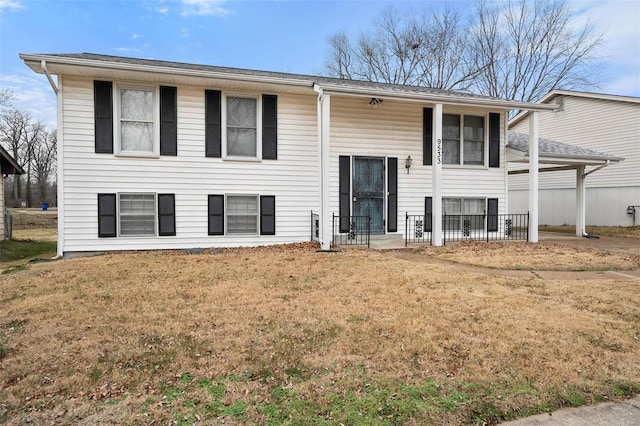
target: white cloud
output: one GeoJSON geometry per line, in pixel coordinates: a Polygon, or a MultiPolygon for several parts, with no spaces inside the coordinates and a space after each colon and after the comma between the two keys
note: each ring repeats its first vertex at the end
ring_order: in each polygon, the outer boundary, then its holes
{"type": "Polygon", "coordinates": [[[22,4],[17,0],[0,0],[0,12],[1,12],[6,9],[19,9],[23,8],[22,4]]]}
{"type": "Polygon", "coordinates": [[[28,74],[6,74],[0,76],[0,87],[12,90],[16,97],[12,102],[13,106],[18,109],[29,112],[33,118],[43,122],[47,128],[54,129],[57,124],[57,108],[56,97],[47,79],[44,75],[34,74],[31,70],[27,70],[28,74]]]}
{"type": "Polygon", "coordinates": [[[640,96],[640,25],[640,3],[636,0],[612,0],[606,1],[574,0],[573,4],[576,10],[575,23],[579,26],[591,22],[595,27],[596,33],[603,33],[603,43],[601,51],[602,62],[604,66],[601,85],[603,89],[610,93],[616,94],[640,96]]]}
{"type": "Polygon", "coordinates": [[[141,38],[142,36],[136,33],[134,33],[131,35],[131,39],[134,40],[141,38]]]}
{"type": "Polygon", "coordinates": [[[188,28],[182,28],[180,31],[180,35],[182,38],[186,38],[190,37],[190,33],[188,28]]]}
{"type": "Polygon", "coordinates": [[[167,14],[169,11],[168,7],[164,6],[157,8],[156,11],[157,12],[161,14],[167,14]]]}
{"type": "Polygon", "coordinates": [[[184,16],[225,16],[231,12],[223,7],[227,0],[182,0],[182,7],[183,5],[182,14],[184,16]]]}

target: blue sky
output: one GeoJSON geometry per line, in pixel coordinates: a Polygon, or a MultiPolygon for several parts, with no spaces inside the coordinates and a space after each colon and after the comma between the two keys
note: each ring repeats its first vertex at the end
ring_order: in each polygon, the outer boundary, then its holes
{"type": "MultiPolygon", "coordinates": [[[[71,53],[86,52],[307,74],[318,74],[323,72],[328,53],[327,39],[341,29],[354,36],[367,30],[372,21],[391,5],[398,11],[410,10],[419,12],[444,5],[444,1],[355,1],[301,0],[295,1],[273,0],[252,1],[206,0],[0,0],[0,88],[11,88],[17,96],[14,105],[27,110],[51,127],[55,127],[55,98],[45,76],[33,74],[18,57],[18,53],[71,53]]],[[[604,35],[605,43],[602,49],[600,92],[640,97],[640,0],[571,0],[575,11],[575,22],[579,24],[591,20],[604,35]]],[[[462,8],[473,8],[473,1],[451,1],[447,4],[462,8]]]]}

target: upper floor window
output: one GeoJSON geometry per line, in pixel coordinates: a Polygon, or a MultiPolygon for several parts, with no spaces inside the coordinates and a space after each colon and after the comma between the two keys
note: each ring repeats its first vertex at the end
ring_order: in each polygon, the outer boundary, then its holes
{"type": "Polygon", "coordinates": [[[443,163],[455,165],[485,165],[485,134],[484,117],[480,116],[449,114],[443,114],[443,163]]]}
{"type": "Polygon", "coordinates": [[[260,158],[258,139],[259,119],[259,108],[258,98],[254,97],[244,97],[226,96],[226,157],[260,158]]]}
{"type": "Polygon", "coordinates": [[[156,90],[153,88],[139,88],[119,87],[117,102],[119,103],[118,114],[119,135],[118,153],[127,154],[157,155],[158,151],[158,121],[156,118],[159,114],[156,98],[156,90]]]}

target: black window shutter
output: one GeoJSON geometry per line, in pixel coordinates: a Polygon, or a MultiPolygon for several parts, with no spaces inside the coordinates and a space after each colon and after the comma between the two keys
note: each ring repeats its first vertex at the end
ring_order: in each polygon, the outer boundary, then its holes
{"type": "Polygon", "coordinates": [[[221,146],[222,125],[221,120],[221,92],[214,90],[205,90],[205,153],[206,157],[215,157],[220,158],[222,153],[221,146]]]}
{"type": "Polygon", "coordinates": [[[160,86],[160,155],[177,156],[177,87],[160,86]]]}
{"type": "Polygon", "coordinates": [[[432,204],[432,197],[425,197],[425,216],[424,231],[427,232],[431,232],[432,230],[432,221],[433,223],[432,213],[433,209],[432,204]]]}
{"type": "Polygon", "coordinates": [[[106,194],[98,194],[98,237],[102,238],[107,237],[116,237],[117,233],[116,220],[117,220],[116,209],[116,194],[106,194]]]}
{"type": "Polygon", "coordinates": [[[397,196],[398,162],[398,158],[388,158],[388,196],[387,205],[388,209],[387,216],[387,228],[388,232],[397,232],[397,196]]]}
{"type": "Polygon", "coordinates": [[[350,212],[350,163],[351,159],[350,156],[339,156],[339,217],[340,215],[339,224],[339,232],[349,232],[350,212]]]}
{"type": "Polygon", "coordinates": [[[208,235],[224,235],[224,195],[208,195],[208,235]]]}
{"type": "Polygon", "coordinates": [[[108,81],[94,81],[94,96],[95,150],[96,153],[113,153],[113,97],[112,82],[108,81]]]}
{"type": "Polygon", "coordinates": [[[260,235],[275,235],[275,196],[260,196],[260,235]]]}
{"type": "Polygon", "coordinates": [[[489,167],[500,167],[500,114],[496,113],[490,113],[489,116],[489,167]]]}
{"type": "Polygon", "coordinates": [[[432,153],[433,145],[432,138],[433,116],[433,108],[424,108],[423,111],[423,165],[432,165],[432,153]]]}
{"type": "Polygon", "coordinates": [[[494,232],[498,231],[498,198],[489,198],[487,201],[487,232],[494,232]]]}
{"type": "Polygon", "coordinates": [[[263,95],[262,98],[263,105],[262,112],[262,159],[277,159],[277,141],[278,137],[277,132],[277,95],[263,95]]]}
{"type": "Polygon", "coordinates": [[[159,236],[176,236],[175,210],[175,194],[158,194],[158,230],[159,236]]]}

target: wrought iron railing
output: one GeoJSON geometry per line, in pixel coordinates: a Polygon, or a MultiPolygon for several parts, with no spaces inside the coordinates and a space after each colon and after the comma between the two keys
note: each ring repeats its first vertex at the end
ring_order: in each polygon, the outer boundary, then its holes
{"type": "Polygon", "coordinates": [[[432,216],[431,214],[425,215],[409,215],[406,212],[405,217],[405,246],[411,243],[418,243],[427,244],[431,243],[432,216]]]}
{"type": "MultiPolygon", "coordinates": [[[[512,240],[528,240],[529,214],[525,214],[467,215],[460,215],[444,214],[442,218],[443,244],[468,240],[485,241],[512,240]]],[[[432,240],[432,215],[411,215],[405,213],[405,245],[416,243],[429,244],[432,240]]]]}
{"type": "Polygon", "coordinates": [[[319,233],[319,214],[315,213],[311,210],[311,242],[320,242],[319,233]]]}
{"type": "Polygon", "coordinates": [[[525,214],[465,215],[443,215],[443,243],[470,240],[483,240],[487,241],[510,240],[528,240],[529,213],[525,214]]]}
{"type": "Polygon", "coordinates": [[[371,216],[337,216],[332,213],[332,247],[340,245],[365,245],[370,248],[371,216]]]}

